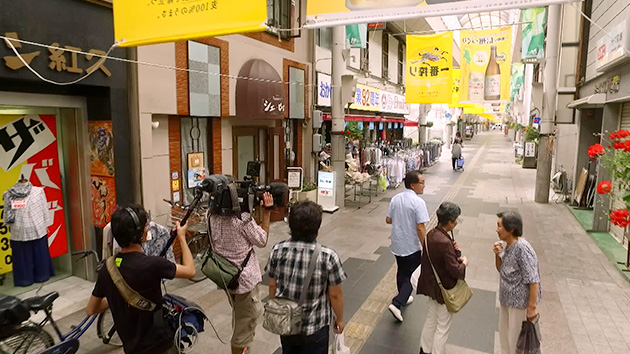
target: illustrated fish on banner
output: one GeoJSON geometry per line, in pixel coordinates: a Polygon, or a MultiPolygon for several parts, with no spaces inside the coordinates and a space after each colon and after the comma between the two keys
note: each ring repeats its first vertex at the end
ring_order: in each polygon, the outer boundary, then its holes
{"type": "Polygon", "coordinates": [[[462,84],[460,92],[460,103],[505,103],[509,100],[510,88],[511,60],[511,49],[512,31],[511,27],[504,27],[497,29],[473,31],[461,31],[460,37],[461,67],[462,84]]]}
{"type": "Polygon", "coordinates": [[[360,23],[398,21],[404,19],[434,17],[484,12],[546,6],[553,4],[570,3],[578,0],[469,0],[465,1],[459,0],[333,0],[311,0],[306,2],[306,15],[305,28],[329,27],[360,23]]]}
{"type": "Polygon", "coordinates": [[[114,26],[115,38],[121,47],[126,47],[177,41],[196,38],[220,36],[229,34],[262,31],[266,29],[267,13],[267,0],[182,0],[178,1],[168,0],[121,0],[113,2],[114,26]]]}
{"type": "MultiPolygon", "coordinates": [[[[58,152],[56,119],[54,115],[40,115],[10,116],[0,116],[0,190],[5,191],[14,185],[23,174],[34,186],[44,187],[52,224],[48,226],[48,242],[51,257],[56,257],[68,252],[67,236],[65,223],[64,204],[58,152]]],[[[10,243],[10,229],[0,218],[0,275],[12,271],[12,261],[10,243]]],[[[3,198],[0,198],[0,216],[4,205],[3,198]]]]}
{"type": "Polygon", "coordinates": [[[419,36],[420,35],[409,35],[405,38],[407,43],[406,62],[406,103],[411,104],[452,104],[452,84],[453,80],[452,67],[452,60],[453,38],[452,31],[440,34],[419,36]]]}

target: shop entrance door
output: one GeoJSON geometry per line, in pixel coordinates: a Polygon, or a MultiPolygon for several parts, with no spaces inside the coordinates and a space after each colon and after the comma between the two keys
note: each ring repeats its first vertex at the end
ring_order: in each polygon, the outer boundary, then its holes
{"type": "MultiPolygon", "coordinates": [[[[260,160],[259,135],[258,128],[248,127],[233,127],[233,170],[234,176],[241,181],[245,176],[247,171],[247,163],[250,161],[260,160]]],[[[261,174],[265,172],[262,170],[261,174]]]]}
{"type": "MultiPolygon", "coordinates": [[[[268,167],[267,180],[271,182],[282,182],[286,183],[286,167],[284,135],[284,129],[281,127],[277,127],[273,128],[269,128],[267,136],[267,152],[269,169],[268,167]]],[[[286,213],[286,207],[281,208],[274,208],[271,217],[271,221],[279,221],[283,220],[286,213]]]]}

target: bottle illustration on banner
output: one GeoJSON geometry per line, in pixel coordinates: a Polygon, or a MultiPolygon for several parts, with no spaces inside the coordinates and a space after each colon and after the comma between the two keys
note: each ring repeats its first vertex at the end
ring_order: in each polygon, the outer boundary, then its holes
{"type": "Polygon", "coordinates": [[[484,100],[484,73],[471,71],[469,74],[468,85],[468,101],[478,101],[480,102],[484,100]]]}
{"type": "Polygon", "coordinates": [[[491,46],[491,52],[489,61],[486,70],[485,74],[484,95],[484,99],[491,101],[496,100],[500,100],[501,92],[501,76],[499,63],[497,61],[497,46],[491,46]]]}

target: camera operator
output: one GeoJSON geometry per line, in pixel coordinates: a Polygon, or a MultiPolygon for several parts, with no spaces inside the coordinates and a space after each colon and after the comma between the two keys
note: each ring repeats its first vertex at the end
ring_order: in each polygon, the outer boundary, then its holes
{"type": "Polygon", "coordinates": [[[115,284],[106,266],[100,268],[97,281],[86,309],[88,316],[102,312],[110,306],[117,332],[123,343],[125,353],[177,353],[173,340],[174,334],[162,316],[162,293],[161,289],[162,279],[185,278],[192,278],[195,273],[193,259],[186,241],[187,225],[181,226],[177,222],[177,238],[182,251],[182,265],[174,264],[164,257],[147,256],[142,251],[142,243],[146,240],[149,225],[148,214],[140,205],[130,205],[126,207],[118,207],[112,215],[111,222],[113,236],[122,249],[115,257],[115,265],[127,286],[156,305],[154,310],[141,310],[130,305],[115,284]]]}
{"type": "Polygon", "coordinates": [[[261,202],[263,209],[263,217],[261,226],[257,224],[250,213],[242,212],[240,216],[236,214],[223,216],[214,214],[210,216],[209,224],[211,229],[211,241],[214,251],[235,264],[242,264],[250,252],[253,252],[246,265],[245,264],[238,280],[238,287],[232,290],[226,291],[233,309],[234,331],[231,341],[231,349],[233,354],[242,354],[245,348],[249,348],[253,340],[258,320],[262,314],[262,308],[259,285],[262,281],[262,276],[258,260],[252,246],[262,248],[266,246],[269,232],[271,211],[274,203],[271,193],[264,193],[261,202]]]}

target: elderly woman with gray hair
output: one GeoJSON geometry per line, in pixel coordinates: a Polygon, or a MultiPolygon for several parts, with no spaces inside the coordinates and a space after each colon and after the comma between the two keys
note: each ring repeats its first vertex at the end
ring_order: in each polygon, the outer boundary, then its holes
{"type": "Polygon", "coordinates": [[[455,203],[446,202],[441,204],[436,213],[438,218],[438,226],[429,232],[426,236],[423,254],[422,252],[421,274],[418,282],[417,293],[429,297],[427,305],[427,316],[422,332],[420,353],[445,354],[446,342],[448,337],[453,314],[448,311],[432,268],[434,268],[443,285],[447,289],[452,289],[459,279],[464,279],[466,268],[468,264],[468,259],[461,256],[461,252],[457,243],[452,236],[452,231],[457,225],[461,210],[455,203]]]}
{"type": "Polygon", "coordinates": [[[537,307],[541,294],[539,267],[536,253],[528,241],[522,238],[523,224],[521,216],[516,212],[498,212],[497,233],[500,240],[495,243],[493,249],[495,256],[496,267],[500,274],[499,298],[500,302],[499,329],[501,354],[515,354],[518,338],[522,327],[522,322],[526,320],[533,321],[537,320],[538,314],[537,307]]]}

